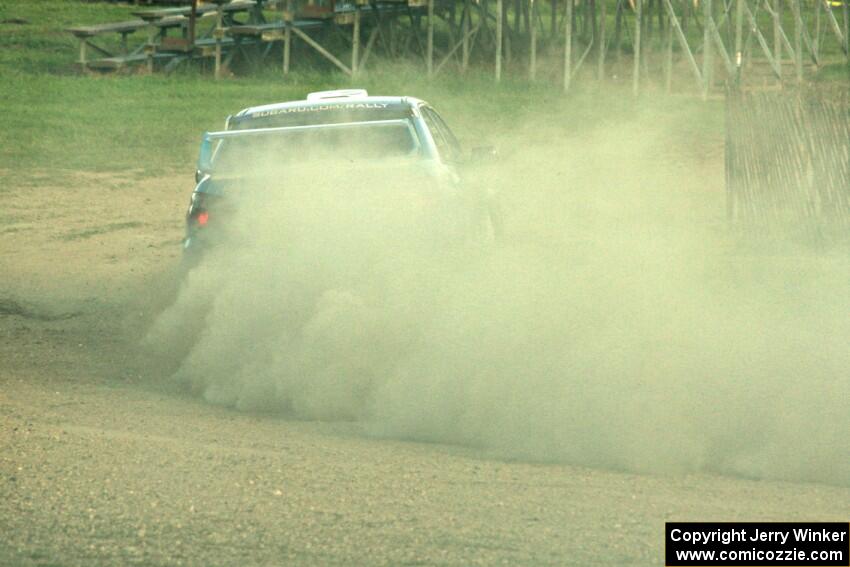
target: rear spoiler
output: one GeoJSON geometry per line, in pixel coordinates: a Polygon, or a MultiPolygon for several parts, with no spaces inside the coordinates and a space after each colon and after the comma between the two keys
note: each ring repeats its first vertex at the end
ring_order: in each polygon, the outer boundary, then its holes
{"type": "Polygon", "coordinates": [[[391,119],[387,120],[366,121],[294,126],[250,129],[207,132],[203,134],[199,155],[197,171],[205,173],[211,170],[214,151],[213,143],[218,140],[246,136],[266,135],[284,132],[293,132],[317,129],[338,129],[367,126],[379,126],[404,125],[413,130],[414,138],[416,140],[415,130],[410,122],[404,119],[391,119]]]}

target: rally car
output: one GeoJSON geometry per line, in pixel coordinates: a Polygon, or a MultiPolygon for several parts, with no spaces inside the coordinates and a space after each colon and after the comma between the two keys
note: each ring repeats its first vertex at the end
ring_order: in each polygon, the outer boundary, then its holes
{"type": "MultiPolygon", "coordinates": [[[[246,184],[249,177],[264,176],[266,181],[282,177],[306,163],[311,165],[314,180],[319,181],[325,164],[342,159],[351,166],[352,175],[357,175],[357,165],[379,162],[426,173],[426,192],[443,206],[433,208],[443,214],[449,209],[458,221],[457,239],[497,240],[501,232],[500,216],[490,191],[470,188],[462,179],[468,171],[465,165],[493,156],[489,148],[477,148],[470,154],[465,154],[454,134],[435,110],[427,102],[411,97],[370,96],[364,89],[312,92],[303,100],[247,108],[228,118],[224,131],[204,133],[196,173],[196,184],[187,214],[187,228],[184,242],[185,256],[197,257],[213,240],[207,236],[226,225],[226,214],[218,215],[217,208],[246,184]]],[[[422,199],[422,195],[406,194],[403,185],[396,190],[396,198],[422,199]]],[[[339,200],[352,198],[344,187],[339,187],[339,200]]]]}

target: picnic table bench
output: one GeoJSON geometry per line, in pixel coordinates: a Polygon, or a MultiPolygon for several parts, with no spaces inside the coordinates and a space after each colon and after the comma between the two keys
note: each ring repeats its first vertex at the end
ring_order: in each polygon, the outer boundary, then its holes
{"type": "MultiPolygon", "coordinates": [[[[214,5],[207,4],[194,9],[190,6],[136,11],[132,13],[150,23],[153,28],[163,21],[179,17],[184,23],[182,37],[169,37],[161,32],[159,44],[155,42],[155,33],[150,32],[146,52],[151,56],[148,60],[148,67],[152,72],[154,64],[153,55],[159,53],[171,53],[174,57],[165,70],[170,69],[179,62],[194,56],[207,57],[213,55],[215,59],[216,77],[220,75],[224,50],[233,46],[240,47],[240,38],[226,37],[225,31],[229,26],[242,24],[233,18],[240,13],[248,13],[250,22],[263,22],[262,8],[264,0],[212,0],[214,5]],[[215,15],[215,25],[199,38],[194,27],[198,18],[215,15]],[[194,23],[191,17],[194,12],[194,23]]],[[[237,49],[230,49],[225,64],[229,64],[237,49]]]]}
{"type": "Polygon", "coordinates": [[[128,51],[127,42],[127,36],[143,28],[147,25],[142,19],[133,20],[106,24],[79,26],[74,26],[66,29],[65,31],[75,36],[79,41],[79,63],[85,68],[88,62],[87,57],[87,49],[91,48],[109,57],[114,56],[111,52],[93,42],[92,38],[106,34],[116,33],[121,35],[121,39],[122,53],[126,55],[128,51]]]}
{"type": "MultiPolygon", "coordinates": [[[[73,26],[64,30],[79,39],[79,58],[78,63],[85,69],[90,68],[117,69],[128,63],[139,61],[144,59],[143,49],[145,45],[138,46],[131,51],[128,45],[128,36],[138,31],[149,28],[151,24],[141,19],[104,24],[73,26]],[[120,42],[120,52],[116,53],[94,42],[95,38],[118,33],[121,37],[120,42]],[[88,54],[89,49],[96,51],[103,57],[99,59],[89,59],[88,54]]],[[[184,25],[184,19],[171,17],[159,20],[154,25],[161,30],[178,27],[184,25]]]]}
{"type": "MultiPolygon", "coordinates": [[[[263,3],[253,0],[234,0],[227,3],[211,4],[207,4],[197,7],[195,14],[201,16],[210,13],[220,12],[224,14],[228,14],[261,9],[263,3]]],[[[133,15],[138,17],[147,22],[152,22],[166,18],[176,16],[182,16],[187,17],[191,15],[192,11],[191,6],[181,6],[179,7],[159,8],[139,10],[132,12],[133,15]]]]}
{"type": "MultiPolygon", "coordinates": [[[[292,40],[296,37],[344,72],[351,75],[364,66],[386,17],[392,18],[405,14],[411,17],[425,0],[318,0],[293,11],[294,0],[206,0],[210,3],[194,8],[189,5],[137,9],[131,13],[139,19],[116,23],[66,28],[80,40],[80,62],[83,68],[118,69],[132,63],[147,63],[149,71],[153,71],[157,62],[164,62],[167,72],[183,61],[201,57],[215,56],[216,77],[220,76],[222,68],[227,67],[237,53],[241,53],[249,64],[256,66],[267,56],[275,42],[283,42],[283,71],[288,73],[292,40]],[[318,28],[333,29],[336,33],[351,26],[352,60],[349,67],[319,42],[320,38],[307,33],[318,28]],[[115,54],[91,41],[96,37],[116,33],[121,35],[121,54],[115,54]],[[147,39],[132,51],[127,48],[127,37],[140,30],[147,30],[147,39]],[[274,4],[281,10],[281,21],[265,22],[262,9],[274,4]],[[360,48],[361,18],[372,25],[361,59],[360,48]],[[87,58],[86,51],[90,46],[104,57],[92,61],[87,58]],[[215,22],[199,33],[197,23],[202,20],[215,22]],[[241,13],[248,13],[247,21],[240,21],[234,17],[241,13]],[[168,30],[179,28],[182,33],[169,35],[168,30]]],[[[164,0],[169,3],[181,0],[164,0]]]]}
{"type": "MultiPolygon", "coordinates": [[[[181,55],[192,55],[209,56],[214,48],[220,54],[222,47],[228,47],[236,43],[233,38],[225,37],[223,31],[209,30],[205,37],[197,38],[187,33],[191,21],[192,7],[184,5],[188,0],[182,0],[182,6],[137,10],[131,13],[139,19],[104,24],[72,26],[64,30],[79,40],[79,63],[84,70],[89,69],[115,70],[131,64],[147,62],[149,69],[153,70],[155,61],[169,62],[181,55]],[[94,40],[114,34],[120,35],[120,51],[98,44],[94,40]],[[147,39],[132,49],[128,46],[128,36],[142,30],[147,30],[147,39]],[[168,30],[176,28],[182,29],[182,38],[168,36],[168,30]],[[100,58],[90,58],[89,49],[99,53],[100,58]]],[[[215,4],[208,4],[198,7],[195,11],[196,18],[217,15],[216,28],[242,23],[232,19],[237,13],[250,13],[250,22],[262,22],[262,7],[265,0],[215,0],[215,4]]]]}

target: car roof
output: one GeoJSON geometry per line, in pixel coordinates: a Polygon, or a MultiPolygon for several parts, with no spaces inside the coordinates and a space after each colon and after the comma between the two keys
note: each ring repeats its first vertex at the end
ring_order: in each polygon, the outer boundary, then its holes
{"type": "Polygon", "coordinates": [[[268,117],[283,114],[320,110],[391,109],[409,108],[418,106],[425,102],[413,97],[401,96],[369,96],[365,90],[347,90],[345,91],[329,91],[310,93],[305,100],[283,102],[257,106],[246,108],[237,113],[234,118],[246,119],[268,117]]]}

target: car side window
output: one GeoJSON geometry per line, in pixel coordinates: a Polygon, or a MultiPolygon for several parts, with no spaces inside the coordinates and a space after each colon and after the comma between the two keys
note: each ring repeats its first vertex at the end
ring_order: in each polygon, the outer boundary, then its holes
{"type": "Polygon", "coordinates": [[[449,127],[436,112],[432,111],[437,122],[450,149],[452,157],[455,161],[460,161],[462,158],[462,154],[459,142],[449,127]]]}
{"type": "Polygon", "coordinates": [[[461,158],[461,153],[459,145],[455,137],[436,112],[427,107],[423,107],[422,110],[423,117],[433,137],[438,151],[443,159],[452,162],[458,162],[461,158]]]}

